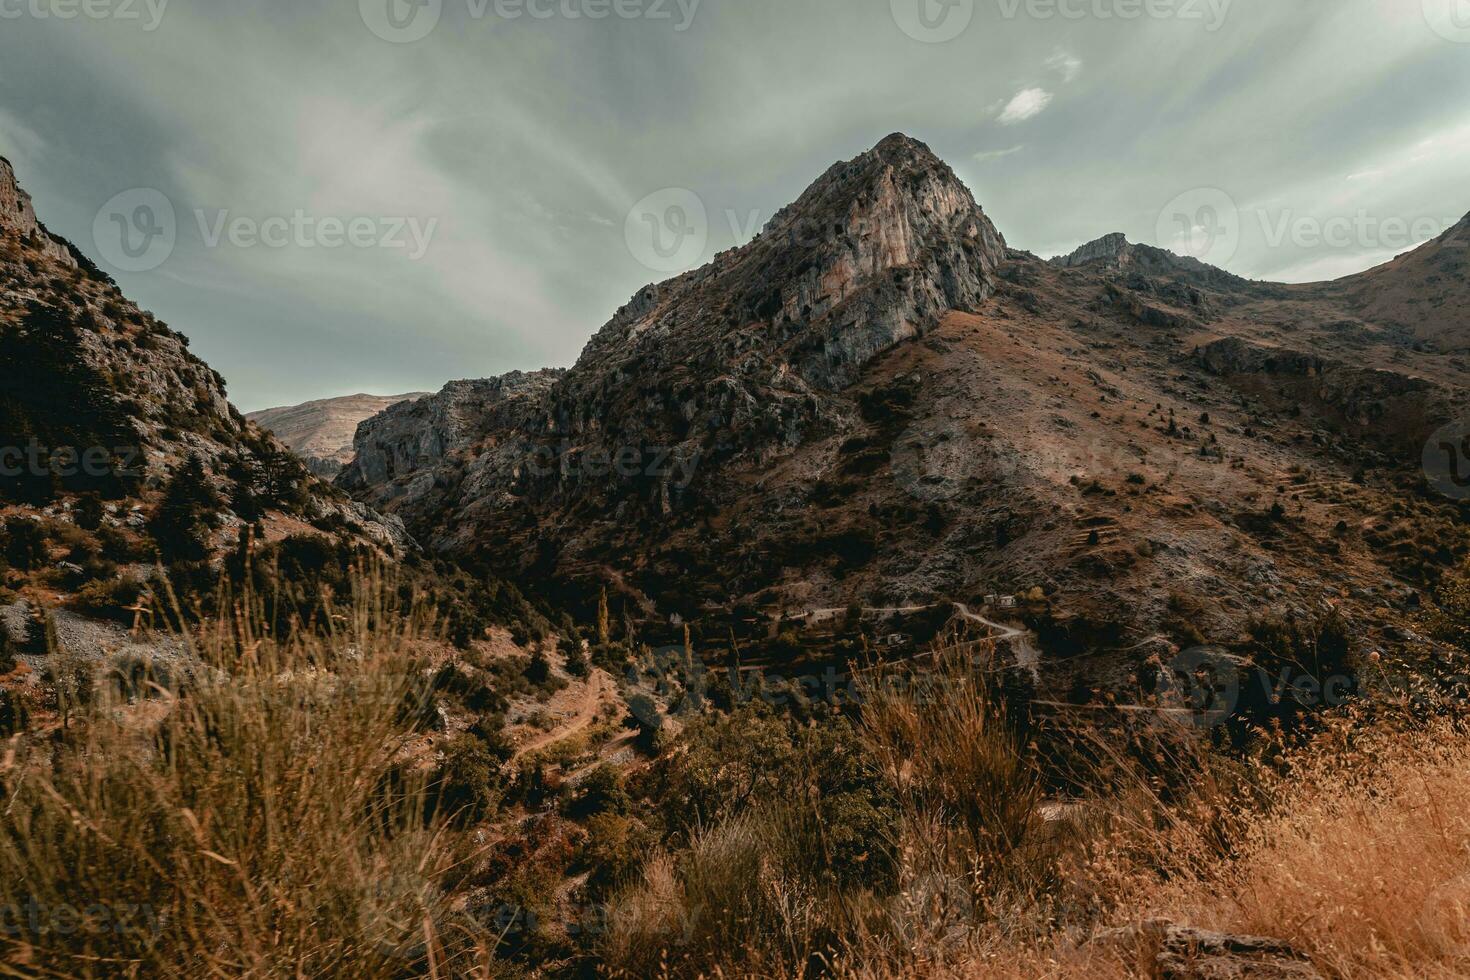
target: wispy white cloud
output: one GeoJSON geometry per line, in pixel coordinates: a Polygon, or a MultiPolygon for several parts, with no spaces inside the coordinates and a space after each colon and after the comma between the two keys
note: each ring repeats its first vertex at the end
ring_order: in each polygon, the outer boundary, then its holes
{"type": "Polygon", "coordinates": [[[1042,112],[1050,103],[1053,97],[1051,93],[1041,88],[1028,88],[1017,93],[1006,105],[999,117],[999,123],[1006,125],[1010,125],[1033,118],[1042,112]]]}
{"type": "Polygon", "coordinates": [[[972,158],[975,162],[982,163],[1000,159],[1017,153],[1025,149],[1023,144],[999,150],[981,151],[974,154],[972,158]]]}
{"type": "Polygon", "coordinates": [[[1063,50],[1059,50],[1049,57],[1045,63],[1045,67],[1061,75],[1063,82],[1069,83],[1075,80],[1081,73],[1084,64],[1079,58],[1063,50]]]}

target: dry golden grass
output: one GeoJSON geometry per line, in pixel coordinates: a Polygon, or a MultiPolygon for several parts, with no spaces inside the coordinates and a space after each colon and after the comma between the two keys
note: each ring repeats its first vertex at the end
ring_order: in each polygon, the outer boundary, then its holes
{"type": "Polygon", "coordinates": [[[1470,735],[1450,722],[1356,728],[1349,718],[1267,767],[1185,755],[1164,764],[1191,772],[1191,788],[1182,795],[1114,755],[1105,760],[1123,782],[1056,821],[1038,819],[1039,787],[1005,728],[981,674],[952,657],[940,661],[939,700],[871,692],[863,729],[904,804],[899,896],[797,894],[783,876],[783,848],[794,838],[745,815],[708,833],[686,854],[655,859],[641,884],[629,890],[605,950],[609,962],[630,967],[629,975],[756,977],[948,978],[1145,977],[1156,975],[1157,942],[1144,937],[1097,942],[1104,930],[1160,920],[1223,933],[1283,940],[1327,977],[1459,977],[1470,975],[1470,735]],[[793,897],[725,918],[717,934],[684,931],[702,906],[734,911],[761,894],[793,897]],[[691,873],[702,880],[697,896],[690,888],[691,873]],[[778,922],[767,916],[774,909],[790,916],[778,922]],[[737,841],[740,861],[725,852],[737,841]]]}
{"type": "Polygon", "coordinates": [[[1470,973],[1470,737],[1457,727],[1444,722],[1426,730],[1366,732],[1349,744],[1328,740],[1296,755],[1291,773],[1274,784],[1280,808],[1251,822],[1237,860],[1155,892],[1153,901],[1140,910],[1223,931],[1266,935],[1285,940],[1311,957],[1322,971],[1342,977],[1463,977],[1470,973]]]}
{"type": "Polygon", "coordinates": [[[426,622],[386,600],[392,591],[368,575],[350,600],[331,611],[331,635],[302,631],[282,640],[260,632],[260,607],[248,596],[192,640],[198,664],[187,676],[151,677],[151,700],[140,708],[106,688],[58,739],[12,739],[0,762],[0,971],[22,976],[325,976],[382,977],[444,972],[449,959],[464,967],[475,955],[462,937],[442,934],[435,883],[454,861],[438,823],[426,821],[424,789],[394,764],[412,732],[411,708],[420,690],[414,654],[426,622]]]}
{"type": "MultiPolygon", "coordinates": [[[[868,687],[857,737],[897,801],[897,855],[896,889],[839,888],[825,871],[827,827],[820,803],[798,786],[785,798],[738,811],[673,852],[651,854],[639,877],[614,897],[607,929],[587,952],[607,974],[635,977],[1063,978],[1156,976],[1148,938],[1096,941],[1101,931],[1160,919],[1219,932],[1282,939],[1331,978],[1470,976],[1470,736],[1457,724],[1355,726],[1350,717],[1265,767],[1211,759],[1172,739],[1144,755],[1152,773],[1103,743],[1090,756],[1116,784],[1057,813],[1047,813],[1040,774],[1007,722],[983,668],[950,650],[922,688],[868,687]]],[[[193,637],[198,669],[157,682],[146,705],[126,703],[127,688],[82,706],[65,732],[0,745],[0,976],[521,976],[528,968],[493,959],[499,936],[456,911],[453,885],[468,854],[428,812],[425,788],[401,761],[415,730],[427,616],[385,600],[393,592],[369,576],[328,617],[332,631],[266,636],[250,596],[193,637]]]]}

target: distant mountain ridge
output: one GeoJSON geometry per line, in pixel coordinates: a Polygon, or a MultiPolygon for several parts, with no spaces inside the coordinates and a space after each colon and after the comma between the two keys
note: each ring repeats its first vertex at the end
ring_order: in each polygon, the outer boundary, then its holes
{"type": "Polygon", "coordinates": [[[246,418],[274,434],[306,462],[312,473],[325,479],[333,479],[354,457],[353,441],[359,424],[396,404],[424,397],[428,393],[416,392],[394,396],[381,396],[362,393],[307,402],[299,405],[279,407],[248,413],[246,418]]]}

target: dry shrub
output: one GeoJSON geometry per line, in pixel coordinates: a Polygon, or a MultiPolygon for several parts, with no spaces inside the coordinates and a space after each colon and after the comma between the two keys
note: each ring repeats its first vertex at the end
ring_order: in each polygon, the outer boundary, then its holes
{"type": "Polygon", "coordinates": [[[997,693],[989,648],[975,651],[963,645],[937,650],[934,670],[913,683],[896,684],[876,671],[866,672],[861,681],[863,734],[902,802],[906,819],[902,842],[910,875],[937,876],[962,883],[975,901],[988,902],[1000,893],[1037,887],[1048,877],[1045,845],[1039,837],[1042,790],[1040,774],[1026,753],[997,693]]]}
{"type": "Polygon", "coordinates": [[[814,967],[832,955],[846,916],[844,897],[813,874],[821,856],[820,829],[795,808],[767,806],[740,813],[694,836],[688,848],[674,855],[658,854],[646,864],[639,881],[614,898],[609,909],[609,929],[599,953],[615,975],[652,976],[664,970],[695,977],[720,969],[786,973],[814,967]]]}
{"type": "Polygon", "coordinates": [[[886,893],[836,885],[830,866],[833,819],[823,800],[790,785],[782,801],[747,808],[694,835],[689,848],[650,860],[640,880],[614,900],[609,933],[598,952],[609,966],[627,975],[702,974],[797,976],[847,972],[854,963],[883,963],[900,973],[962,960],[974,951],[974,930],[1054,879],[1057,850],[1041,830],[1039,775],[1028,762],[993,688],[988,657],[975,658],[972,646],[941,649],[933,671],[902,683],[871,670],[858,682],[863,702],[858,737],[886,780],[901,810],[894,839],[871,844],[899,855],[898,888],[886,893]]]}
{"type": "Polygon", "coordinates": [[[330,629],[275,637],[261,631],[260,603],[247,594],[188,642],[198,664],[187,679],[155,684],[152,699],[131,706],[102,692],[58,742],[23,736],[11,741],[0,768],[0,957],[22,975],[115,976],[389,976],[444,973],[450,963],[469,961],[464,937],[444,935],[442,901],[435,883],[453,859],[437,824],[425,818],[424,789],[395,763],[412,734],[402,706],[419,694],[415,649],[428,624],[425,616],[393,607],[392,589],[373,575],[359,575],[351,598],[329,609],[330,629]]]}

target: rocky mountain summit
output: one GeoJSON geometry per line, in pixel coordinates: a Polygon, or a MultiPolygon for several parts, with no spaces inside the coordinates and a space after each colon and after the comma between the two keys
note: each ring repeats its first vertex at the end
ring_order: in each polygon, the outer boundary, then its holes
{"type": "MultiPolygon", "coordinates": [[[[606,495],[577,477],[586,459],[627,451],[639,458],[624,486],[661,517],[671,513],[688,488],[672,478],[678,468],[745,456],[755,460],[841,422],[828,414],[826,393],[848,387],[877,355],[934,327],[948,310],[977,308],[995,289],[994,272],[1004,255],[1004,241],[951,170],[920,143],[896,134],[857,159],[832,168],[746,246],[721,254],[708,266],[643,290],[594,336],[574,368],[564,374],[505,379],[519,397],[526,382],[544,393],[536,408],[518,407],[519,428],[506,431],[478,423],[468,429],[489,439],[467,458],[456,458],[419,485],[463,487],[460,497],[477,512],[533,496],[572,505],[585,493],[606,495]]],[[[437,507],[422,507],[417,494],[378,488],[384,474],[398,481],[406,465],[439,467],[446,447],[466,448],[463,405],[476,389],[459,385],[414,414],[430,421],[430,428],[409,452],[397,427],[368,425],[358,435],[359,460],[339,482],[370,500],[392,505],[409,519],[431,521],[437,507]]],[[[455,530],[459,547],[473,546],[475,532],[467,526],[455,530]]]]}
{"type": "MultiPolygon", "coordinates": [[[[1407,609],[1467,548],[1455,527],[1457,502],[1425,493],[1419,454],[1429,434],[1465,410],[1467,370],[1363,305],[1367,283],[1418,274],[1420,258],[1343,282],[1303,287],[1254,282],[1115,234],[1050,263],[1007,248],[967,189],[923,144],[895,135],[853,161],[835,165],[749,244],[664,284],[647,287],[595,335],[572,370],[455,384],[437,396],[391,410],[359,427],[356,460],[338,481],[360,500],[400,516],[431,550],[479,559],[575,606],[609,586],[627,611],[655,629],[681,620],[720,637],[737,627],[758,645],[779,623],[837,608],[899,609],[981,602],[987,594],[1030,593],[1044,656],[1093,650],[1087,666],[1054,666],[1049,683],[1132,671],[1150,648],[1239,635],[1254,617],[1344,607],[1382,624],[1384,610],[1407,609]]],[[[1454,330],[1463,276],[1424,318],[1439,330],[1454,330]]]]}

